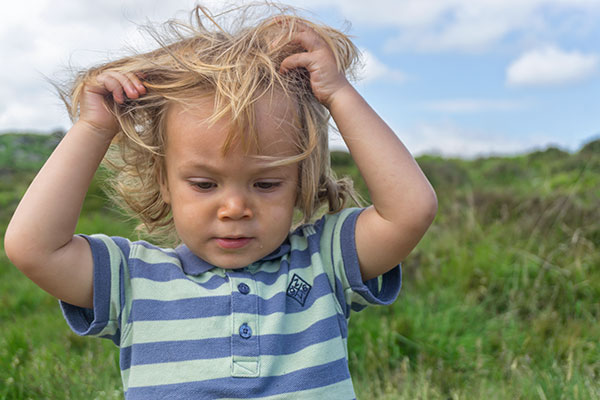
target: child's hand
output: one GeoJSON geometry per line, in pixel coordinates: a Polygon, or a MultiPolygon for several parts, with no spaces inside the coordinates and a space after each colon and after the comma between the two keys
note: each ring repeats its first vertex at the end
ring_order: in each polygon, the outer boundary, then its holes
{"type": "Polygon", "coordinates": [[[80,104],[80,112],[79,121],[87,123],[96,131],[111,138],[118,132],[118,124],[115,117],[107,108],[105,102],[105,97],[112,94],[113,100],[119,104],[123,104],[126,98],[135,99],[146,93],[146,89],[138,77],[132,73],[124,74],[113,71],[106,71],[97,76],[95,79],[85,85],[83,91],[80,104]]]}
{"type": "MultiPolygon", "coordinates": [[[[304,23],[298,22],[299,29],[294,35],[290,43],[299,45],[307,51],[294,54],[284,59],[281,64],[280,69],[280,73],[285,73],[296,68],[303,67],[310,73],[310,80],[313,93],[320,102],[327,107],[330,107],[336,94],[342,89],[350,85],[344,73],[339,71],[332,51],[321,37],[310,27],[304,23]]],[[[285,19],[277,22],[280,23],[285,23],[285,19]]]]}

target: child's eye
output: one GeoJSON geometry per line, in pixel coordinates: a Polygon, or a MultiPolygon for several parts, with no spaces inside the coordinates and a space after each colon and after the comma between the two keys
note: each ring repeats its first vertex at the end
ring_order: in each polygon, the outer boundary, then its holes
{"type": "Polygon", "coordinates": [[[265,181],[255,182],[255,187],[256,187],[261,190],[272,190],[281,185],[281,182],[273,182],[265,181]]]}
{"type": "Polygon", "coordinates": [[[200,181],[202,182],[192,182],[192,186],[193,186],[198,189],[203,191],[207,191],[212,189],[216,187],[216,184],[212,182],[204,181],[200,181]]]}

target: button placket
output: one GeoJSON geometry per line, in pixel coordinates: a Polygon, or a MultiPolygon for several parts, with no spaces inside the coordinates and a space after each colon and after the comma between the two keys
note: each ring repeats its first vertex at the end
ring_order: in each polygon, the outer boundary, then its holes
{"type": "Polygon", "coordinates": [[[232,270],[228,272],[231,285],[231,311],[232,321],[231,344],[231,375],[234,377],[255,377],[259,375],[258,318],[258,299],[256,285],[253,275],[247,271],[234,271],[232,270]]]}

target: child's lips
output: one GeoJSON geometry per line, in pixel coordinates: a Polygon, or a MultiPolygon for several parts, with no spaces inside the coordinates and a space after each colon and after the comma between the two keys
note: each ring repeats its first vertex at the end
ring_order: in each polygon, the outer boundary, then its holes
{"type": "Polygon", "coordinates": [[[252,239],[251,237],[239,237],[235,238],[225,237],[216,237],[215,240],[219,246],[225,249],[238,249],[243,247],[247,245],[252,239]]]}

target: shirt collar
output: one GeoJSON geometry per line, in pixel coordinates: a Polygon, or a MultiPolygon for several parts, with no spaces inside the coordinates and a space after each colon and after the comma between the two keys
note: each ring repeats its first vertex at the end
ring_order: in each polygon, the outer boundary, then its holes
{"type": "MultiPolygon", "coordinates": [[[[188,275],[199,275],[208,271],[213,268],[218,268],[194,254],[184,243],[175,249],[178,256],[181,261],[183,270],[188,275]]],[[[279,247],[269,254],[257,261],[257,262],[274,260],[281,257],[289,252],[291,248],[288,237],[279,247]]]]}

